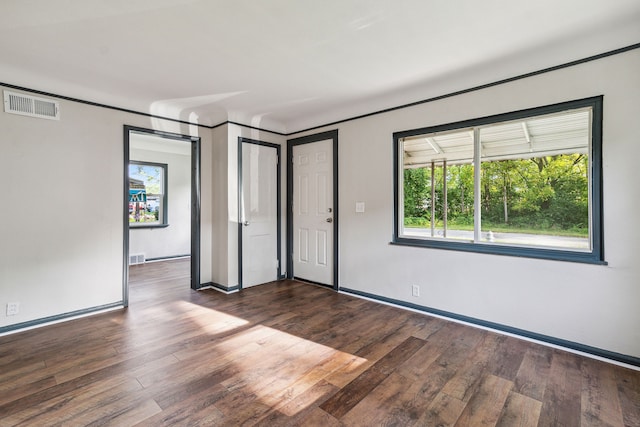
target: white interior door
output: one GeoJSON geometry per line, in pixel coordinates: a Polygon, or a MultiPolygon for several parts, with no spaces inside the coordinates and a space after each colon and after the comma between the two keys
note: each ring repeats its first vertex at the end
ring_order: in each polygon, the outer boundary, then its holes
{"type": "Polygon", "coordinates": [[[327,285],[333,285],[333,244],[334,230],[333,183],[333,141],[329,139],[321,141],[293,146],[292,156],[293,164],[293,272],[295,277],[327,285]]]}
{"type": "Polygon", "coordinates": [[[242,224],[242,287],[248,287],[273,281],[278,278],[277,227],[278,222],[277,211],[277,184],[278,162],[277,149],[274,147],[245,142],[242,142],[242,178],[240,210],[240,220],[242,224]]]}

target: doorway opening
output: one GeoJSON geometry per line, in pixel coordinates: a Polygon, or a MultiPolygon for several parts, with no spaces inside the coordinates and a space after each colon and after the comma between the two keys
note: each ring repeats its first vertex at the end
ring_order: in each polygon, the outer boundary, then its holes
{"type": "Polygon", "coordinates": [[[123,265],[123,303],[127,307],[129,298],[129,265],[143,262],[177,258],[190,258],[190,288],[195,289],[200,288],[200,138],[124,125],[124,147],[123,226],[124,232],[123,265]]]}

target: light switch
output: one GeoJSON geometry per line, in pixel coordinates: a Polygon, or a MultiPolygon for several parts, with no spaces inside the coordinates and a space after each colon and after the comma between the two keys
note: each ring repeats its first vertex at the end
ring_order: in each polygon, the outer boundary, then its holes
{"type": "Polygon", "coordinates": [[[355,212],[358,213],[364,213],[365,211],[365,202],[356,202],[355,207],[355,212]]]}

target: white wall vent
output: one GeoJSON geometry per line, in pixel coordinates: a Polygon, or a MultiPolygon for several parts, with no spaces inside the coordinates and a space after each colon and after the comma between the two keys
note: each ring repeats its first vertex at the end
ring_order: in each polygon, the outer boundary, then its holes
{"type": "Polygon", "coordinates": [[[145,255],[143,254],[135,254],[129,256],[129,265],[144,264],[145,262],[145,255]]]}
{"type": "Polygon", "coordinates": [[[59,102],[47,99],[35,97],[30,95],[20,94],[4,90],[4,112],[34,117],[43,118],[54,120],[59,120],[60,118],[59,102]]]}

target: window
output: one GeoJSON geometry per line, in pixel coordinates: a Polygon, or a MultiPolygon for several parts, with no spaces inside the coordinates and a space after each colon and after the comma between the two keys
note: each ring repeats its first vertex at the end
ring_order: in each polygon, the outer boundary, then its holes
{"type": "Polygon", "coordinates": [[[167,165],[165,164],[136,161],[129,161],[129,223],[131,227],[150,227],[167,226],[167,165]]]}
{"type": "Polygon", "coordinates": [[[602,97],[597,97],[450,124],[394,133],[395,193],[393,243],[449,249],[594,263],[603,263],[602,234],[601,149],[602,97]]]}

